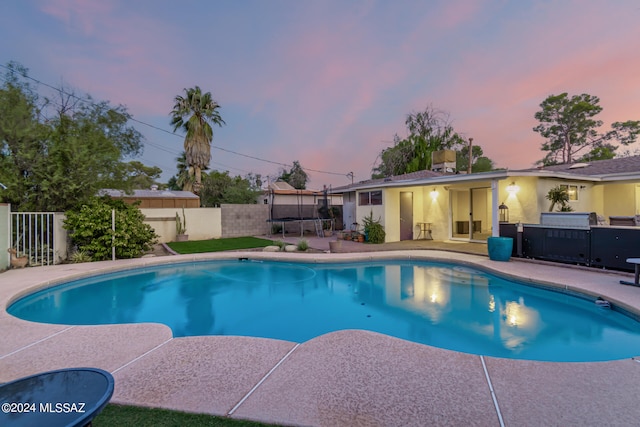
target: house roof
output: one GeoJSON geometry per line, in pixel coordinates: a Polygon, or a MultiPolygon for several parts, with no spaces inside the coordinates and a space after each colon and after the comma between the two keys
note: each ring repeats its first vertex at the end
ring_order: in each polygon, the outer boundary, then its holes
{"type": "Polygon", "coordinates": [[[630,156],[612,159],[595,161],[587,163],[575,163],[517,170],[499,170],[487,172],[467,174],[444,174],[425,170],[381,179],[367,180],[341,187],[333,188],[332,192],[341,193],[363,189],[390,187],[395,187],[403,185],[425,185],[455,183],[493,179],[501,179],[526,175],[550,178],[573,179],[597,182],[604,181],[640,180],[640,156],[630,156]]]}
{"type": "Polygon", "coordinates": [[[640,155],[638,156],[632,156],[581,163],[577,163],[556,165],[520,170],[511,172],[527,172],[546,171],[584,176],[606,176],[618,174],[629,174],[640,173],[640,155]]]}
{"type": "Polygon", "coordinates": [[[133,194],[128,194],[122,190],[110,189],[101,189],[98,194],[101,195],[107,195],[111,197],[122,198],[161,198],[166,199],[170,198],[191,199],[199,199],[199,197],[192,192],[184,191],[156,190],[133,190],[133,194]]]}
{"type": "Polygon", "coordinates": [[[429,178],[442,177],[442,173],[425,170],[418,171],[384,178],[365,180],[344,186],[334,187],[331,191],[339,193],[349,191],[356,188],[374,186],[378,184],[399,183],[429,178]]]}

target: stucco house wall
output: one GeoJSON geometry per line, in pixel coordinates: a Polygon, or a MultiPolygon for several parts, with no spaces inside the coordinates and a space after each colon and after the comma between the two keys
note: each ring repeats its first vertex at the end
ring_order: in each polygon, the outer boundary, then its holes
{"type": "Polygon", "coordinates": [[[450,225],[449,211],[450,195],[444,186],[423,187],[423,213],[422,222],[427,222],[431,223],[432,236],[434,240],[444,240],[449,238],[450,232],[450,225]],[[432,197],[431,192],[435,189],[437,196],[432,197]]]}
{"type": "Polygon", "coordinates": [[[544,197],[540,197],[538,189],[538,178],[534,177],[519,177],[516,179],[499,181],[499,197],[498,204],[504,203],[509,209],[509,218],[510,222],[534,223],[539,223],[541,209],[544,197]],[[511,194],[505,189],[512,183],[516,184],[520,189],[517,193],[511,194]]]}
{"type": "Polygon", "coordinates": [[[607,220],[609,216],[630,216],[635,215],[637,210],[636,191],[636,183],[608,183],[602,185],[606,187],[603,196],[603,211],[604,215],[607,220]]]}

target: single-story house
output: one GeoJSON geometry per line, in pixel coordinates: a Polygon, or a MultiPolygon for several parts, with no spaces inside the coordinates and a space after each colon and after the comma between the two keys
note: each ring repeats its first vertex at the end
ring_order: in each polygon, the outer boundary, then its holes
{"type": "Polygon", "coordinates": [[[346,186],[332,189],[332,193],[343,194],[344,220],[346,228],[358,227],[364,217],[373,213],[373,217],[380,220],[385,229],[387,242],[416,239],[430,234],[435,240],[455,240],[483,242],[490,236],[499,236],[500,215],[504,215],[503,221],[517,223],[540,224],[541,213],[549,211],[550,202],[546,197],[550,189],[560,185],[566,187],[570,197],[569,204],[575,212],[593,212],[606,221],[611,217],[626,216],[631,217],[640,214],[640,155],[613,159],[517,170],[499,170],[480,173],[463,174],[427,170],[381,179],[363,181],[346,186]]]}

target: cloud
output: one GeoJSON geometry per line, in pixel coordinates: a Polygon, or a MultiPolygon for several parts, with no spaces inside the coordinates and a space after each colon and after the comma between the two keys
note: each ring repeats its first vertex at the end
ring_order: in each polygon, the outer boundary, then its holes
{"type": "MultiPolygon", "coordinates": [[[[267,159],[289,163],[296,159],[309,168],[357,174],[358,181],[367,177],[378,153],[391,143],[394,134],[405,135],[404,117],[429,105],[450,112],[455,128],[482,146],[486,154],[503,167],[527,167],[541,157],[539,136],[532,131],[539,103],[552,92],[589,93],[601,97],[604,122],[640,118],[638,76],[640,58],[634,55],[640,35],[637,6],[628,1],[613,7],[607,2],[520,2],[482,1],[378,3],[374,2],[283,2],[203,3],[196,9],[165,2],[89,2],[78,0],[51,0],[41,3],[41,11],[55,24],[41,40],[39,59],[55,75],[97,98],[127,105],[135,117],[144,117],[156,123],[167,123],[174,96],[197,83],[222,105],[221,113],[228,125],[215,132],[214,144],[267,159]]],[[[272,173],[278,166],[219,152],[219,162],[232,168],[272,173]]],[[[175,146],[175,137],[141,128],[155,143],[175,146]]],[[[313,173],[313,183],[345,183],[347,178],[313,173]]]]}

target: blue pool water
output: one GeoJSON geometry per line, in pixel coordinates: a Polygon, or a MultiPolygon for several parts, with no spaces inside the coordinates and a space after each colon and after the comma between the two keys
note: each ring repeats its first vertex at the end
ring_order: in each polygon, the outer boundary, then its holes
{"type": "Polygon", "coordinates": [[[467,266],[434,262],[396,261],[340,264],[308,264],[230,260],[166,265],[93,277],[72,282],[36,293],[19,300],[8,308],[9,313],[25,320],[60,324],[87,325],[155,322],[169,325],[175,337],[202,335],[239,335],[271,338],[302,342],[332,331],[347,329],[369,330],[424,344],[469,353],[508,358],[553,361],[596,361],[622,359],[640,355],[640,323],[616,311],[597,306],[593,301],[516,283],[467,266]]]}

